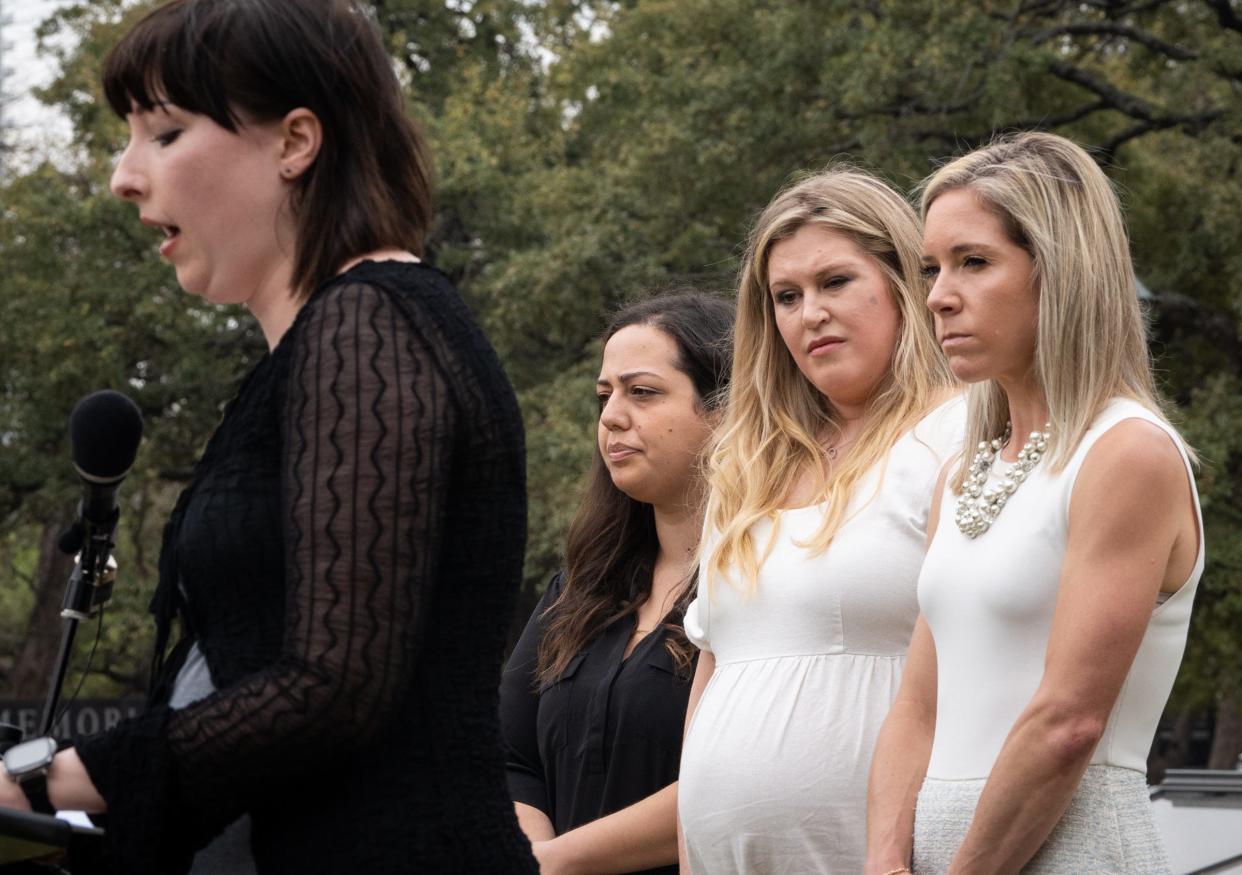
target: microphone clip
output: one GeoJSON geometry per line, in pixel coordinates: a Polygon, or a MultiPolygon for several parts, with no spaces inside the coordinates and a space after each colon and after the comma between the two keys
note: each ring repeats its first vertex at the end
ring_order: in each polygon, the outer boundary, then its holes
{"type": "Polygon", "coordinates": [[[100,522],[93,522],[85,515],[83,505],[79,503],[78,514],[73,523],[59,535],[57,542],[58,549],[63,553],[70,556],[76,556],[82,549],[88,538],[94,534],[103,531],[108,532],[110,536],[115,530],[120,514],[120,508],[116,506],[112,507],[107,517],[100,522]]]}
{"type": "Polygon", "coordinates": [[[62,605],[61,618],[82,621],[93,617],[110,602],[118,567],[112,555],[114,530],[112,526],[96,527],[78,522],[82,527],[83,535],[80,552],[76,556],[75,568],[69,580],[62,605]]]}

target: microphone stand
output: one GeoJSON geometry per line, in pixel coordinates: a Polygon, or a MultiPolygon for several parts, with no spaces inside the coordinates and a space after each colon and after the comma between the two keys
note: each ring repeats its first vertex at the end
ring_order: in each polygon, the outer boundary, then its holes
{"type": "Polygon", "coordinates": [[[79,622],[93,617],[110,601],[117,570],[117,566],[111,554],[115,545],[112,539],[119,510],[114,510],[111,519],[102,525],[93,523],[84,517],[79,524],[82,528],[83,544],[67,584],[60,616],[65,620],[51,682],[41,721],[40,736],[50,736],[56,719],[56,711],[79,622]]]}
{"type": "MultiPolygon", "coordinates": [[[[111,555],[114,544],[112,540],[119,511],[114,510],[110,518],[101,524],[82,517],[69,534],[81,548],[66,587],[61,616],[65,621],[55,666],[40,726],[39,736],[50,736],[56,721],[56,711],[79,622],[95,616],[110,600],[117,567],[111,555]]],[[[57,818],[34,813],[0,810],[0,868],[4,873],[38,875],[67,875],[68,871],[58,864],[64,853],[93,853],[102,829],[74,826],[57,818]]],[[[21,740],[21,729],[15,726],[0,723],[0,754],[21,740]]]]}

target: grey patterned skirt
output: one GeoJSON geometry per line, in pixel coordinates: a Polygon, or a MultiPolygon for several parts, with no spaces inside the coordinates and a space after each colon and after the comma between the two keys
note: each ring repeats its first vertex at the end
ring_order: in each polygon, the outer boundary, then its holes
{"type": "MultiPolygon", "coordinates": [[[[1144,774],[1130,769],[1101,765],[1088,768],[1066,812],[1035,856],[1021,871],[1035,875],[1106,875],[1168,875],[1171,869],[1155,826],[1144,774]]],[[[928,778],[924,783],[917,800],[912,870],[919,875],[946,873],[967,832],[985,780],[941,780],[928,778]]]]}

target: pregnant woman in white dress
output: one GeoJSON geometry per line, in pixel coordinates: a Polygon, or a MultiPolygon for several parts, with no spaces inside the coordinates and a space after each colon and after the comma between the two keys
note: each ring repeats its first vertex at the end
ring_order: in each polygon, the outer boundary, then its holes
{"type": "Polygon", "coordinates": [[[899,697],[885,725],[873,760],[868,873],[1055,873],[1128,875],[1169,872],[1152,818],[1145,778],[1145,759],[1182,656],[1194,593],[1204,562],[1200,518],[1188,451],[1163,414],[1153,386],[1124,222],[1107,178],[1084,150],[1054,134],[1025,134],[1001,140],[955,161],[934,174],[923,191],[925,264],[934,281],[928,301],[953,372],[969,384],[968,456],[949,468],[918,590],[921,612],[899,697]]]}
{"type": "Polygon", "coordinates": [[[883,182],[856,170],[833,170],[811,177],[778,194],[756,222],[740,275],[732,389],[712,460],[706,536],[697,597],[684,618],[687,635],[702,649],[690,698],[679,793],[685,864],[694,874],[857,873],[863,866],[866,779],[875,737],[899,684],[903,659],[917,614],[915,584],[924,550],[927,515],[937,472],[961,443],[965,408],[935,347],[918,261],[919,225],[912,208],[883,182]]]}

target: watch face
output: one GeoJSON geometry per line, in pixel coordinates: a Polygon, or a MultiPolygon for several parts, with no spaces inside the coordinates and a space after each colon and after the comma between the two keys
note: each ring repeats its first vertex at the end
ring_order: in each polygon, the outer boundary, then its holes
{"type": "Polygon", "coordinates": [[[3,756],[5,768],[10,774],[19,775],[32,770],[48,766],[56,752],[56,744],[53,739],[45,737],[21,743],[10,748],[3,756]]]}

